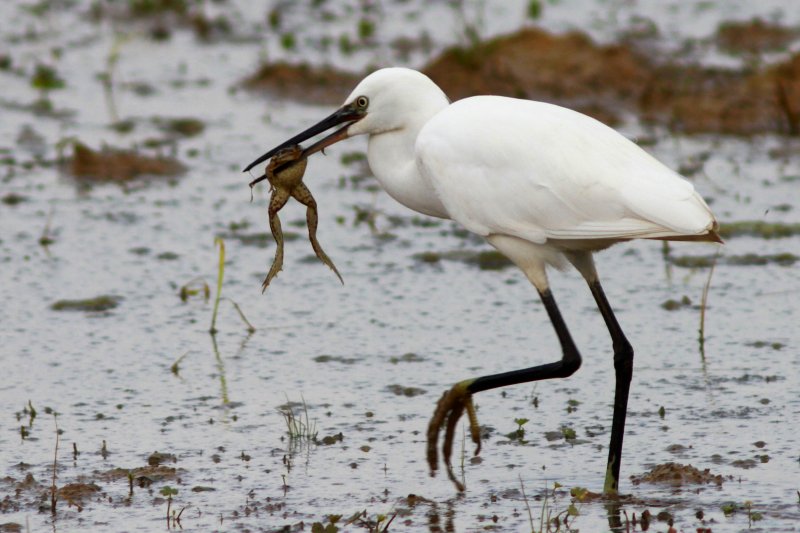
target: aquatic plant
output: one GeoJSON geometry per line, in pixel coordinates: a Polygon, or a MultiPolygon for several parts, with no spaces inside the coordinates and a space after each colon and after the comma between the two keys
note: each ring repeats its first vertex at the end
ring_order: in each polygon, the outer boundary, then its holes
{"type": "MultiPolygon", "coordinates": [[[[113,91],[114,87],[114,72],[119,61],[122,46],[127,42],[131,40],[132,36],[124,34],[116,34],[113,40],[108,54],[106,58],[105,70],[97,75],[98,80],[102,83],[108,112],[112,124],[117,126],[120,122],[113,91]]],[[[125,129],[124,124],[119,127],[125,129]]],[[[133,124],[129,122],[126,124],[133,124]]]]}
{"type": "Polygon", "coordinates": [[[712,276],[720,253],[719,248],[710,267],[708,277],[704,286],[701,300],[700,313],[700,323],[698,332],[699,336],[698,338],[700,354],[703,361],[705,360],[705,352],[704,348],[705,344],[705,316],[707,307],[708,297],[712,276]]]}
{"type": "Polygon", "coordinates": [[[66,82],[59,75],[56,68],[42,64],[37,64],[30,81],[31,86],[35,89],[39,90],[41,95],[41,100],[46,100],[50,91],[62,89],[66,86],[66,82]]]}
{"type": "Polygon", "coordinates": [[[523,426],[530,420],[526,418],[515,418],[513,423],[517,424],[517,428],[513,431],[505,435],[512,440],[517,440],[522,443],[526,441],[524,441],[525,430],[523,426]]]}
{"type": "Polygon", "coordinates": [[[527,17],[533,20],[536,20],[540,18],[542,13],[542,5],[541,0],[529,0],[527,8],[527,17]]]}
{"type": "Polygon", "coordinates": [[[187,302],[190,297],[201,294],[206,302],[210,299],[210,288],[207,282],[202,278],[198,277],[193,279],[181,286],[179,290],[179,297],[183,302],[187,302]]]}
{"type": "Polygon", "coordinates": [[[188,354],[189,353],[188,351],[183,354],[170,366],[171,373],[178,377],[180,369],[180,364],[188,354]]]}
{"type": "Polygon", "coordinates": [[[559,483],[554,481],[552,490],[550,491],[545,487],[540,515],[539,529],[536,529],[530,505],[524,488],[524,484],[520,475],[519,479],[521,491],[528,515],[530,528],[532,533],[544,533],[557,532],[561,531],[563,525],[564,531],[575,531],[571,524],[575,517],[579,516],[580,512],[576,502],[581,502],[590,495],[589,491],[581,487],[575,487],[570,490],[570,494],[572,499],[568,507],[560,511],[556,511],[556,491],[563,486],[559,483]]]}
{"type": "Polygon", "coordinates": [[[38,241],[41,246],[46,249],[49,245],[54,243],[55,241],[53,233],[51,229],[51,225],[53,213],[52,207],[48,214],[45,225],[38,241]]]}
{"type": "MultiPolygon", "coordinates": [[[[216,324],[217,317],[221,295],[224,276],[225,262],[225,249],[224,240],[220,237],[216,237],[214,243],[220,247],[218,266],[217,286],[212,315],[212,320],[209,332],[212,336],[217,333],[216,324]]],[[[238,304],[232,300],[225,298],[232,304],[242,320],[247,326],[248,332],[252,333],[257,329],[249,322],[238,304]]]]}
{"type": "Polygon", "coordinates": [[[50,490],[51,494],[51,514],[56,515],[57,493],[56,481],[57,477],[57,462],[60,434],[57,422],[57,414],[53,412],[53,417],[56,433],[56,437],[52,476],[52,481],[50,490]]]}
{"type": "Polygon", "coordinates": [[[283,406],[279,407],[278,411],[283,417],[286,424],[287,433],[291,441],[299,441],[314,442],[318,434],[316,423],[309,420],[308,407],[302,395],[301,396],[303,412],[303,418],[295,414],[292,404],[287,397],[287,402],[283,406]]]}
{"type": "Polygon", "coordinates": [[[172,501],[172,497],[178,494],[178,490],[174,488],[169,486],[165,486],[160,489],[159,493],[167,498],[167,505],[166,518],[169,529],[170,517],[170,512],[172,501]]]}

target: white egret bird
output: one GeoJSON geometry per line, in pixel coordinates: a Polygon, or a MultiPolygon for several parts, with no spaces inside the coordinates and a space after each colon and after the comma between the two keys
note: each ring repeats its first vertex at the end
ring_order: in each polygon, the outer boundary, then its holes
{"type": "Polygon", "coordinates": [[[428,457],[432,475],[437,467],[437,451],[440,428],[445,428],[443,453],[451,480],[450,456],[455,425],[465,409],[469,413],[474,442],[480,447],[479,432],[470,396],[481,391],[539,380],[568,377],[581,367],[581,358],[549,288],[546,266],[561,268],[570,262],[586,280],[611,336],[616,380],[613,416],[604,492],[615,493],[618,489],[623,437],[634,355],[601,286],[591,253],[625,240],[647,239],[722,242],[711,210],[690,183],[610,127],[581,113],[546,103],[495,96],[477,96],[450,103],[443,91],[423,73],[403,68],[384,68],[365,77],[335,113],[258,158],[245,171],[268,159],[280,149],[309,139],[338,125],[344,125],[306,150],[307,155],[348,137],[368,134],[368,161],[372,172],[389,195],[410,209],[430,216],[452,219],[477,234],[516,264],[538,291],[560,342],[562,357],[557,362],[461,381],[443,395],[428,428],[428,457]]]}

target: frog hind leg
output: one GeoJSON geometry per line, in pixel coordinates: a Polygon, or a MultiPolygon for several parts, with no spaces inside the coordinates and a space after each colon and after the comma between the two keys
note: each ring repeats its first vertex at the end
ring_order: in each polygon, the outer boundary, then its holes
{"type": "Polygon", "coordinates": [[[290,197],[289,193],[283,190],[275,189],[271,197],[268,209],[270,229],[276,242],[276,248],[275,257],[272,265],[262,285],[262,293],[265,292],[270,282],[281,270],[283,265],[284,247],[284,243],[281,225],[278,213],[283,207],[290,197]]]}
{"type": "Polygon", "coordinates": [[[344,284],[342,277],[333,263],[324,251],[316,238],[316,234],[318,219],[316,203],[310,191],[305,185],[301,183],[292,190],[292,196],[299,202],[307,207],[306,215],[310,242],[317,257],[333,271],[339,279],[342,284],[344,284]]]}

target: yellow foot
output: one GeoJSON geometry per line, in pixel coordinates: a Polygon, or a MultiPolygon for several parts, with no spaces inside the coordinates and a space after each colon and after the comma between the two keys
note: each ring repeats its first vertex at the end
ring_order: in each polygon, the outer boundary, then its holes
{"type": "Polygon", "coordinates": [[[453,482],[459,491],[463,492],[466,488],[456,477],[453,472],[451,462],[452,448],[456,425],[466,409],[469,420],[471,438],[476,447],[474,455],[478,455],[481,449],[480,430],[471,394],[467,389],[473,380],[466,380],[456,384],[448,391],[443,394],[437,405],[428,427],[427,436],[427,457],[431,475],[434,476],[438,466],[438,438],[440,430],[445,426],[445,431],[442,452],[449,479],[453,482]]]}

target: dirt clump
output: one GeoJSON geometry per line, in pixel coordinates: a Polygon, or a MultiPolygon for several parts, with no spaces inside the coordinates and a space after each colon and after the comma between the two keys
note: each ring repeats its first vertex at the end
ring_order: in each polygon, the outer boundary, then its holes
{"type": "Polygon", "coordinates": [[[178,473],[178,469],[158,464],[133,468],[134,469],[115,468],[99,474],[99,479],[106,481],[116,481],[122,479],[127,479],[135,485],[139,487],[149,487],[152,483],[175,479],[178,473]]]}
{"type": "Polygon", "coordinates": [[[714,132],[738,135],[749,135],[768,132],[795,135],[800,134],[800,54],[796,54],[786,62],[751,72],[672,64],[657,68],[651,80],[642,92],[638,105],[646,120],[666,123],[672,130],[690,133],[701,133],[714,132]]]}
{"type": "Polygon", "coordinates": [[[90,497],[101,490],[99,486],[93,483],[70,483],[58,489],[56,494],[59,501],[65,501],[70,506],[75,506],[80,512],[84,505],[84,499],[90,497]]]}
{"type": "Polygon", "coordinates": [[[669,462],[654,466],[650,471],[640,476],[631,476],[631,480],[635,486],[643,482],[648,483],[656,483],[676,485],[677,486],[691,484],[704,484],[713,483],[720,486],[725,480],[724,476],[711,474],[709,469],[700,470],[691,465],[684,465],[679,463],[669,462]]]}
{"type": "Polygon", "coordinates": [[[305,103],[315,103],[329,105],[336,105],[341,104],[345,96],[350,93],[359,80],[360,76],[338,70],[329,66],[316,67],[305,64],[294,65],[283,62],[262,65],[257,72],[244,80],[241,84],[244,88],[253,91],[262,91],[282,98],[286,98],[305,103]]]}
{"type": "Polygon", "coordinates": [[[187,168],[174,158],[159,156],[149,156],[135,151],[106,147],[99,150],[94,150],[82,143],[76,141],[73,146],[73,155],[67,162],[67,169],[73,176],[89,180],[123,182],[142,176],[161,176],[172,177],[182,174],[187,168]]]}

